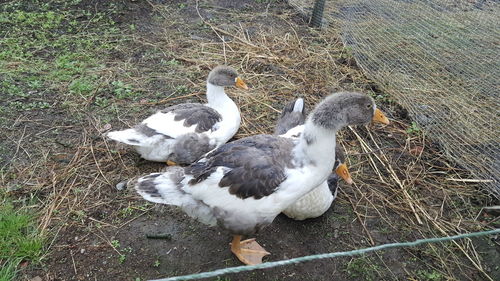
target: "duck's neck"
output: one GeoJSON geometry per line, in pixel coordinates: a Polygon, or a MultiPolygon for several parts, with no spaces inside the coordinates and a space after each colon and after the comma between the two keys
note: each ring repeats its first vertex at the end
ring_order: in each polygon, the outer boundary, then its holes
{"type": "Polygon", "coordinates": [[[305,124],[303,133],[301,135],[298,143],[293,150],[294,158],[297,164],[304,165],[312,165],[317,166],[318,169],[324,169],[328,171],[332,171],[335,161],[336,130],[329,130],[316,125],[309,119],[308,119],[305,124]]]}
{"type": "Polygon", "coordinates": [[[216,140],[216,144],[220,145],[227,142],[237,131],[239,127],[241,122],[241,118],[239,110],[237,106],[226,94],[223,87],[214,85],[207,82],[207,94],[208,106],[214,109],[222,116],[222,120],[219,124],[219,129],[212,133],[211,137],[216,140]]]}
{"type": "Polygon", "coordinates": [[[234,102],[228,97],[224,90],[224,87],[214,85],[208,82],[207,83],[207,94],[206,92],[207,97],[208,105],[213,108],[217,110],[221,110],[226,108],[229,106],[236,106],[234,102]]]}

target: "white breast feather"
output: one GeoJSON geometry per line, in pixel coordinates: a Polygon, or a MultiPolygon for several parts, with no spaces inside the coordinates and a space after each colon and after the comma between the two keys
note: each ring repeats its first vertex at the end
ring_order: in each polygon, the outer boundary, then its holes
{"type": "MultiPolygon", "coordinates": [[[[301,220],[318,217],[325,213],[329,209],[334,198],[328,186],[327,181],[323,181],[321,184],[289,206],[282,212],[292,219],[301,220]]],[[[295,139],[298,138],[301,133],[303,133],[304,125],[300,125],[290,129],[284,134],[279,136],[295,139]]]]}
{"type": "Polygon", "coordinates": [[[284,210],[283,213],[287,216],[293,219],[298,220],[303,220],[305,219],[319,217],[329,209],[334,198],[330,190],[326,181],[299,199],[284,210]]]}
{"type": "Polygon", "coordinates": [[[214,139],[217,146],[221,145],[225,143],[235,135],[239,128],[241,122],[241,118],[239,110],[234,103],[229,103],[224,107],[216,109],[222,117],[221,121],[214,124],[213,129],[209,134],[209,138],[214,139]]]}

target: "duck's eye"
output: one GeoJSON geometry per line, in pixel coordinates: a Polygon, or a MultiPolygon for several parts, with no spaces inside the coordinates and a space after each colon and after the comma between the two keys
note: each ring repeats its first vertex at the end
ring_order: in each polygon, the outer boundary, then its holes
{"type": "Polygon", "coordinates": [[[370,104],[369,104],[365,107],[370,108],[373,106],[370,104]]]}

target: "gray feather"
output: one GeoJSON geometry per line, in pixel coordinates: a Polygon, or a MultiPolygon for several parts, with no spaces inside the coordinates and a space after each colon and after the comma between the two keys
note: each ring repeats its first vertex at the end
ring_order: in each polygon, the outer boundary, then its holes
{"type": "Polygon", "coordinates": [[[194,125],[196,125],[195,131],[199,133],[205,132],[212,129],[214,125],[222,120],[222,116],[215,110],[207,106],[201,104],[193,103],[186,103],[172,106],[162,110],[161,112],[164,113],[172,112],[175,116],[174,119],[175,121],[184,120],[184,126],[188,127],[194,125]]]}
{"type": "Polygon", "coordinates": [[[190,133],[177,138],[177,141],[174,145],[172,151],[175,151],[169,156],[169,160],[181,165],[187,165],[193,163],[199,159],[205,154],[211,150],[215,148],[215,144],[210,144],[210,139],[205,135],[201,135],[194,133],[190,133]]]}
{"type": "Polygon", "coordinates": [[[311,117],[313,122],[318,126],[325,127],[323,128],[338,130],[347,125],[358,125],[370,122],[374,114],[375,104],[372,98],[362,93],[350,92],[341,92],[330,95],[326,98],[318,105],[316,107],[311,117]]]}
{"type": "Polygon", "coordinates": [[[190,182],[190,184],[196,184],[206,179],[221,166],[231,168],[223,177],[219,183],[219,187],[229,187],[230,193],[240,198],[245,198],[252,197],[256,199],[272,194],[279,185],[286,179],[285,168],[292,167],[292,149],[294,145],[293,140],[276,136],[264,135],[256,135],[225,144],[220,147],[206,156],[207,161],[197,162],[186,168],[185,172],[195,177],[190,182]]]}
{"type": "Polygon", "coordinates": [[[227,66],[217,66],[210,72],[207,81],[212,84],[218,86],[233,86],[235,85],[235,81],[238,76],[238,74],[234,68],[227,66]]]}

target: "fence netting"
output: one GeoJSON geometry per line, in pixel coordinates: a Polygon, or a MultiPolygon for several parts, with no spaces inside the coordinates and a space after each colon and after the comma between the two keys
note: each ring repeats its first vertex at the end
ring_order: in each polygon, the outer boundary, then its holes
{"type": "MultiPolygon", "coordinates": [[[[343,41],[367,76],[378,84],[400,104],[407,109],[414,121],[434,140],[439,142],[449,157],[470,171],[473,176],[498,198],[500,198],[499,116],[500,26],[500,2],[483,0],[326,0],[324,16],[329,28],[339,29],[343,41]]],[[[289,0],[290,4],[306,14],[310,14],[315,0],[289,0]]]]}

